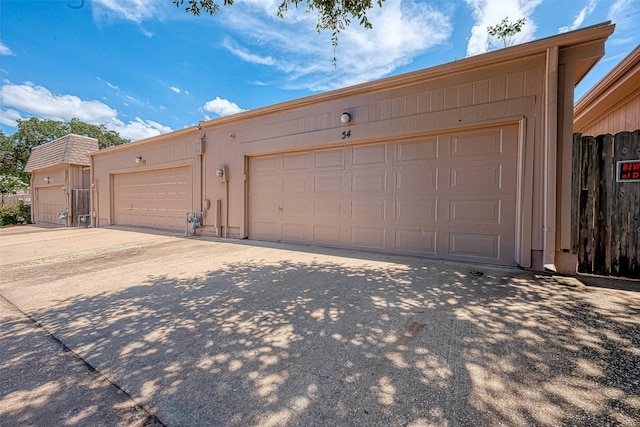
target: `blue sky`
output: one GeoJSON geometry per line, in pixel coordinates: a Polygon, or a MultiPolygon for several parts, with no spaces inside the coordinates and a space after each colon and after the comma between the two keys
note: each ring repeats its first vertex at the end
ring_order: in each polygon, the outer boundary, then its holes
{"type": "Polygon", "coordinates": [[[497,23],[504,17],[526,17],[527,23],[514,42],[521,43],[610,20],[618,26],[606,46],[606,55],[575,91],[577,97],[582,95],[640,43],[637,26],[640,21],[640,0],[386,0],[381,8],[375,7],[369,14],[374,30],[365,30],[354,24],[340,34],[336,67],[332,63],[333,52],[329,34],[318,35],[315,29],[317,15],[291,8],[282,20],[275,16],[279,0],[236,0],[235,6],[223,7],[217,15],[195,17],[176,7],[171,0],[58,0],[52,1],[0,0],[0,129],[9,134],[15,132],[15,120],[35,117],[67,120],[76,117],[88,123],[103,124],[129,139],[136,140],[197,124],[201,120],[214,118],[452,61],[500,47],[486,35],[486,27],[497,23]]]}

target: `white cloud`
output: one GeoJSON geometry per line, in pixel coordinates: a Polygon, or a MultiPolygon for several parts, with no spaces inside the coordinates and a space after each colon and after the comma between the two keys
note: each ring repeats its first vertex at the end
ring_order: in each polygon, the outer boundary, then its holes
{"type": "Polygon", "coordinates": [[[451,19],[453,7],[449,3],[431,2],[421,2],[414,0],[386,0],[382,8],[374,6],[367,14],[373,26],[373,30],[365,30],[356,21],[339,33],[336,69],[332,64],[333,51],[329,33],[325,32],[319,35],[316,30],[317,15],[305,13],[304,7],[287,11],[283,20],[273,19],[277,4],[271,0],[250,0],[234,5],[233,10],[221,10],[220,23],[225,25],[238,36],[234,39],[225,40],[224,46],[232,53],[248,63],[269,67],[286,79],[282,86],[295,89],[327,90],[380,78],[409,63],[416,57],[432,47],[446,43],[452,33],[451,19]]]}
{"type": "Polygon", "coordinates": [[[155,0],[93,0],[92,4],[93,8],[94,19],[98,18],[112,20],[126,20],[138,23],[151,18],[160,16],[161,8],[163,4],[168,3],[155,0]]]}
{"type": "Polygon", "coordinates": [[[640,17],[639,9],[635,0],[616,0],[611,6],[608,12],[608,19],[616,24],[616,32],[633,28],[635,31],[638,20],[640,17]]]}
{"type": "Polygon", "coordinates": [[[107,82],[107,86],[112,89],[117,90],[121,89],[119,87],[119,86],[111,84],[112,83],[107,82]]]}
{"type": "Polygon", "coordinates": [[[20,113],[15,110],[11,109],[4,110],[0,109],[0,124],[6,126],[15,127],[17,119],[22,119],[20,113]]]}
{"type": "Polygon", "coordinates": [[[178,88],[173,86],[169,86],[169,89],[174,92],[179,94],[180,92],[181,94],[181,90],[178,88]]]}
{"type": "Polygon", "coordinates": [[[564,26],[559,28],[557,32],[562,33],[574,30],[581,26],[587,16],[591,14],[594,10],[597,5],[597,0],[589,0],[588,4],[584,7],[583,7],[575,18],[573,22],[570,26],[564,26]]]}
{"type": "Polygon", "coordinates": [[[466,0],[467,4],[471,9],[475,23],[471,30],[471,34],[467,46],[467,56],[477,55],[488,51],[492,49],[503,47],[502,42],[494,39],[489,36],[487,32],[487,27],[498,24],[507,16],[512,23],[521,18],[526,18],[526,24],[522,27],[522,31],[513,37],[513,42],[516,44],[533,40],[536,28],[532,15],[537,6],[543,1],[541,0],[466,0]]]}
{"type": "Polygon", "coordinates": [[[143,120],[138,117],[127,123],[118,118],[118,111],[97,100],[83,100],[74,95],[55,95],[47,88],[28,83],[22,85],[6,84],[0,88],[0,104],[9,108],[0,112],[0,123],[9,126],[15,126],[15,121],[23,116],[34,116],[51,119],[68,121],[74,117],[91,124],[103,124],[109,129],[117,131],[122,137],[133,140],[150,137],[171,131],[171,128],[151,120],[143,120]]]}
{"type": "Polygon", "coordinates": [[[226,116],[238,113],[246,110],[242,109],[236,104],[226,99],[222,99],[218,97],[214,98],[216,99],[206,102],[203,108],[206,111],[214,113],[220,116],[226,116]]]}
{"type": "Polygon", "coordinates": [[[92,122],[103,122],[109,120],[117,115],[116,111],[102,102],[96,100],[90,101],[85,101],[74,95],[54,95],[47,89],[41,86],[35,86],[31,84],[18,85],[12,84],[6,84],[0,90],[0,99],[4,105],[41,116],[59,120],[69,119],[75,117],[83,121],[92,122]]]}
{"type": "Polygon", "coordinates": [[[106,125],[106,127],[119,133],[121,137],[132,140],[138,140],[147,138],[170,132],[173,130],[169,127],[151,120],[143,120],[136,116],[135,120],[126,124],[121,121],[116,119],[106,125]]]}
{"type": "Polygon", "coordinates": [[[274,59],[269,56],[263,56],[256,54],[251,53],[245,49],[238,47],[237,43],[229,39],[227,39],[223,42],[223,46],[232,53],[238,57],[246,62],[254,64],[267,65],[274,65],[275,63],[274,59]]]}
{"type": "Polygon", "coordinates": [[[0,55],[14,55],[14,54],[10,48],[4,44],[5,43],[0,42],[0,55]]]}

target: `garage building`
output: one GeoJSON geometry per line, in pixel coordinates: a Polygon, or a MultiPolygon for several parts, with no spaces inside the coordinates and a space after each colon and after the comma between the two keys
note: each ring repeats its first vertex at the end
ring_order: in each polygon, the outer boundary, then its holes
{"type": "Polygon", "coordinates": [[[33,148],[24,170],[31,173],[32,209],[32,222],[65,225],[77,225],[78,216],[89,213],[89,204],[88,193],[90,185],[89,154],[99,149],[97,139],[87,137],[74,134],[69,134],[65,136],[33,148]]]}
{"type": "Polygon", "coordinates": [[[541,269],[546,267],[575,272],[575,256],[570,254],[572,113],[574,87],[604,54],[604,45],[615,26],[606,23],[410,73],[203,122],[199,126],[92,153],[92,212],[94,226],[129,225],[184,231],[188,212],[205,212],[200,232],[226,237],[310,244],[541,269]]]}

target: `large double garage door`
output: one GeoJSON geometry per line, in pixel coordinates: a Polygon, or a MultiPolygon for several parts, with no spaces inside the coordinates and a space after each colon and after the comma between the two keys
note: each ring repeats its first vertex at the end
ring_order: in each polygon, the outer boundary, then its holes
{"type": "Polygon", "coordinates": [[[518,140],[518,125],[444,134],[407,141],[384,142],[256,157],[249,159],[249,237],[253,239],[301,243],[368,250],[507,265],[514,265],[518,140]]]}
{"type": "Polygon", "coordinates": [[[117,225],[126,225],[176,230],[184,229],[187,212],[191,210],[192,202],[192,176],[191,167],[185,166],[164,169],[113,175],[112,187],[113,191],[113,222],[117,225]]]}

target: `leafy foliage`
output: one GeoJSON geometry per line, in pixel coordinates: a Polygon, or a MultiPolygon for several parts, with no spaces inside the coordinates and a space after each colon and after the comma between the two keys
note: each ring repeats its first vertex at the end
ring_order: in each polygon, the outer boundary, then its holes
{"type": "Polygon", "coordinates": [[[0,226],[3,226],[11,224],[26,224],[31,222],[31,209],[30,205],[26,205],[20,200],[18,205],[13,205],[0,207],[0,226]]]}
{"type": "Polygon", "coordinates": [[[497,38],[503,41],[505,48],[509,46],[513,45],[513,36],[521,31],[526,22],[526,18],[521,18],[513,23],[510,22],[508,17],[505,17],[500,23],[494,26],[488,26],[487,29],[489,35],[493,37],[497,38]]]}
{"type": "Polygon", "coordinates": [[[0,194],[15,194],[18,190],[29,186],[29,183],[20,177],[12,175],[0,175],[0,194]]]}
{"type": "MultiPolygon", "coordinates": [[[[374,3],[381,7],[384,0],[282,0],[276,12],[279,18],[283,18],[285,13],[290,6],[299,7],[301,4],[306,3],[306,12],[318,11],[318,21],[316,28],[318,32],[327,30],[332,32],[331,40],[334,51],[338,44],[338,38],[339,32],[350,25],[350,18],[354,18],[358,20],[359,24],[365,28],[369,29],[373,27],[368,19],[367,12],[373,7],[374,3]]],[[[212,0],[187,0],[186,12],[198,16],[203,12],[211,15],[217,12],[220,6],[212,0]]],[[[186,0],[172,0],[177,7],[182,7],[186,0]]],[[[223,0],[223,5],[228,6],[233,5],[234,0],[223,0]]],[[[335,64],[336,59],[334,56],[333,60],[335,64]]]]}
{"type": "Polygon", "coordinates": [[[28,180],[27,175],[23,171],[31,152],[32,148],[62,137],[70,133],[96,138],[101,149],[129,142],[129,140],[121,138],[117,132],[108,129],[103,125],[94,125],[85,123],[75,117],[68,122],[32,117],[25,120],[17,120],[17,131],[9,137],[0,130],[0,174],[18,176],[28,180]]]}

